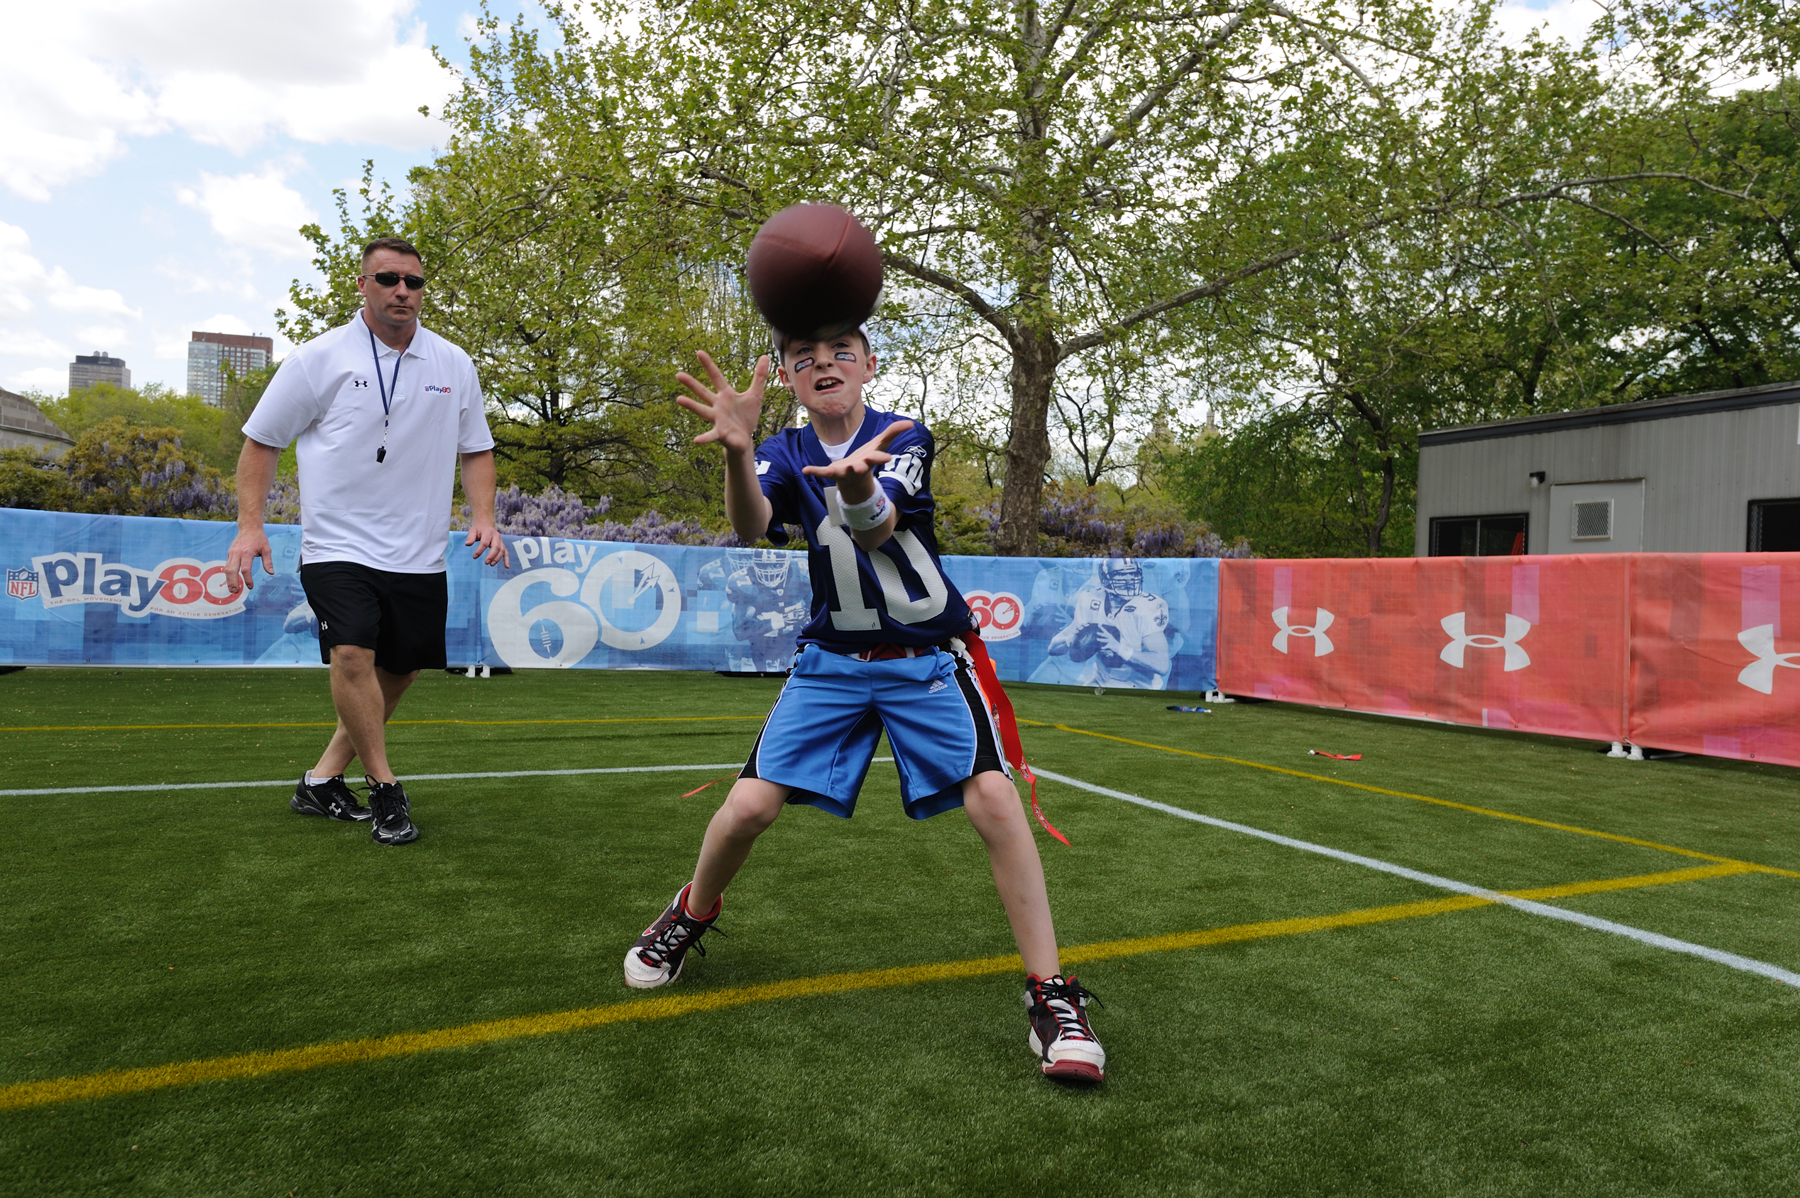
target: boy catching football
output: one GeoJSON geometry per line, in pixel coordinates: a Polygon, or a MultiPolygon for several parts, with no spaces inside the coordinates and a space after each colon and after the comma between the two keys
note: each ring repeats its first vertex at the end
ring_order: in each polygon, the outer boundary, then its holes
{"type": "Polygon", "coordinates": [[[791,387],[812,418],[806,427],[781,430],[758,446],[753,440],[770,371],[770,357],[759,358],[749,389],[736,391],[707,353],[698,354],[711,386],[685,373],[676,376],[694,395],[679,402],[712,424],[695,443],[717,442],[726,454],[726,512],[739,538],[786,540],[783,524],[800,524],[807,538],[814,599],[793,669],[734,786],[707,828],[693,878],[633,946],[623,962],[627,985],[646,989],[677,980],[686,956],[721,914],[723,892],[786,804],[805,803],[848,819],[883,729],[892,745],[907,815],[918,820],[961,806],[987,847],[996,885],[1027,971],[1028,1043],[1051,1078],[1097,1082],[1103,1078],[1105,1055],[1088,1022],[1086,988],[1062,974],[1039,853],[1004,758],[992,698],[985,692],[969,648],[974,626],[968,607],[939,564],[929,483],[934,440],[923,425],[866,407],[861,396],[878,366],[862,329],[807,339],[774,337],[781,383],[791,387]]]}

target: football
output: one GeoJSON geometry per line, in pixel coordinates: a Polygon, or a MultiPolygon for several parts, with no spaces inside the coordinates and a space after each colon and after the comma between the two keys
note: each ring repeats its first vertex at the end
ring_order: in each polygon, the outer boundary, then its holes
{"type": "Polygon", "coordinates": [[[1099,629],[1097,624],[1090,623],[1082,626],[1076,633],[1068,654],[1071,661],[1084,662],[1093,656],[1099,647],[1099,629]]]}
{"type": "Polygon", "coordinates": [[[806,204],[787,207],[768,219],[755,235],[748,253],[746,277],[753,300],[769,325],[789,337],[810,337],[843,331],[863,324],[873,312],[881,291],[883,272],[881,253],[871,233],[847,211],[829,204],[806,204]]]}

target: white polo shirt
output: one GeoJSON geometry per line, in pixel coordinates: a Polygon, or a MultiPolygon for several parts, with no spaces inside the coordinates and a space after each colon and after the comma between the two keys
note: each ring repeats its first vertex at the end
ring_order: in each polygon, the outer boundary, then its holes
{"type": "Polygon", "coordinates": [[[400,573],[437,573],[445,570],[454,476],[461,454],[491,449],[495,443],[485,420],[483,398],[473,364],[465,351],[419,325],[404,356],[375,339],[360,314],[351,322],[305,343],[285,358],[242,431],[252,440],[281,449],[296,440],[302,513],[302,563],[346,561],[400,573]],[[375,461],[383,439],[383,406],[375,373],[378,364],[390,395],[385,460],[375,461]]]}

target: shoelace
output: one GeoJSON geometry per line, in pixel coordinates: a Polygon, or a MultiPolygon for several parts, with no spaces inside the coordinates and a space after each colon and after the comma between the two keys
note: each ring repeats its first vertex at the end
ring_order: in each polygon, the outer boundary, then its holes
{"type": "Polygon", "coordinates": [[[1100,999],[1079,983],[1066,981],[1060,984],[1043,984],[1040,988],[1041,999],[1058,1023],[1059,1039],[1098,1041],[1086,1024],[1081,1005],[1083,998],[1100,999]]]}
{"type": "MultiPolygon", "coordinates": [[[[679,912],[676,917],[644,947],[638,951],[641,957],[660,965],[686,941],[693,937],[690,947],[704,959],[707,955],[703,943],[697,936],[709,929],[701,928],[699,933],[695,932],[691,918],[679,912]]],[[[719,935],[726,935],[722,931],[712,928],[719,935]]]]}

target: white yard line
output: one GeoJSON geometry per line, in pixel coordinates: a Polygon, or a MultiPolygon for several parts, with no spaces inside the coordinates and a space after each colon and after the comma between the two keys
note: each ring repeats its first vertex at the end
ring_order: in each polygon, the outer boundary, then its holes
{"type": "Polygon", "coordinates": [[[1033,767],[1036,776],[1198,823],[1398,876],[1441,890],[1478,897],[1525,912],[1624,937],[1646,945],[1696,957],[1800,988],[1800,975],[1776,965],[1577,912],[1524,899],[1376,859],[1250,827],[1033,767]]]}
{"type": "MultiPolygon", "coordinates": [[[[708,770],[740,769],[743,762],[723,763],[550,770],[530,770],[401,775],[401,782],[470,779],[596,775],[656,772],[688,772],[708,770]]],[[[173,782],[154,784],[0,790],[0,797],[14,797],[123,792],[174,792],[192,790],[294,786],[299,779],[291,777],[278,780],[230,782],[173,782]]]]}
{"type": "MultiPolygon", "coordinates": [[[[496,778],[573,776],[657,772],[687,772],[709,770],[741,769],[743,762],[724,763],[548,770],[501,771],[403,775],[399,776],[401,782],[496,778]]],[[[274,780],[230,782],[193,782],[185,781],[150,784],[24,789],[0,789],[0,797],[19,797],[98,793],[151,792],[291,786],[296,784],[297,778],[274,780]]],[[[872,758],[873,762],[893,762],[892,756],[872,758]]]]}

